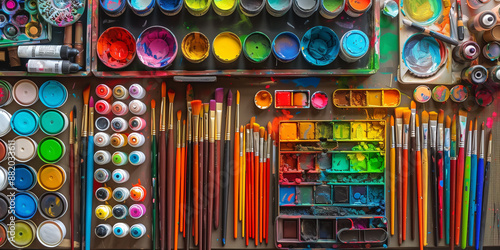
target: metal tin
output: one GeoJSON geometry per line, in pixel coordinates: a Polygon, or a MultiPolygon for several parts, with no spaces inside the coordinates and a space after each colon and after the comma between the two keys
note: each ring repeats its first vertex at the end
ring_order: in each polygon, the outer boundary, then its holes
{"type": "Polygon", "coordinates": [[[23,164],[16,164],[15,166],[8,171],[11,171],[10,175],[13,175],[14,179],[14,181],[8,183],[10,184],[13,189],[20,191],[28,191],[30,190],[36,185],[37,181],[37,173],[33,167],[23,164]],[[14,171],[14,173],[11,172],[14,171]]]}
{"type": "Polygon", "coordinates": [[[52,248],[60,245],[64,239],[66,235],[66,227],[61,221],[57,220],[48,220],[43,222],[38,226],[37,233],[37,237],[40,243],[46,247],[52,248]]]}
{"type": "Polygon", "coordinates": [[[66,180],[66,174],[65,170],[61,167],[57,165],[49,164],[46,164],[39,168],[37,175],[37,179],[40,186],[44,189],[48,191],[56,191],[60,189],[64,184],[66,180]]]}
{"type": "Polygon", "coordinates": [[[68,203],[66,197],[62,193],[58,192],[48,192],[41,195],[39,201],[39,205],[38,209],[40,213],[43,217],[47,219],[52,220],[58,219],[64,216],[68,209],[68,203]]]}
{"type": "Polygon", "coordinates": [[[14,197],[16,205],[14,209],[14,216],[19,219],[22,220],[28,220],[35,216],[36,213],[38,209],[38,197],[33,193],[29,191],[25,191],[25,192],[16,193],[14,197]]]}

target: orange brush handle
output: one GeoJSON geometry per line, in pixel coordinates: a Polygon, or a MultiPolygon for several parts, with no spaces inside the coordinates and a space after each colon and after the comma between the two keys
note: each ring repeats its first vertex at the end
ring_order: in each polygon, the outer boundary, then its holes
{"type": "Polygon", "coordinates": [[[390,213],[391,218],[390,225],[391,235],[394,235],[395,231],[395,209],[396,183],[395,184],[396,177],[395,179],[396,173],[396,152],[395,148],[391,148],[390,151],[390,174],[391,188],[390,186],[391,194],[390,192],[391,198],[391,215],[390,213]]]}
{"type": "Polygon", "coordinates": [[[402,189],[403,195],[403,212],[402,237],[403,241],[406,240],[406,229],[407,225],[406,221],[407,215],[407,210],[408,190],[408,151],[407,149],[403,149],[403,172],[402,176],[403,180],[403,191],[402,189]]]}
{"type": "Polygon", "coordinates": [[[255,192],[254,194],[255,189],[254,180],[255,178],[254,173],[255,175],[254,160],[254,154],[252,151],[250,154],[250,163],[249,167],[250,175],[250,181],[248,185],[249,185],[250,189],[250,200],[249,198],[250,204],[250,217],[249,215],[250,221],[250,238],[252,238],[256,235],[254,235],[255,231],[254,217],[255,217],[254,211],[255,209],[254,205],[255,201],[255,192]]]}
{"type": "Polygon", "coordinates": [[[175,193],[175,208],[174,213],[175,217],[174,224],[174,249],[177,250],[178,248],[178,238],[179,222],[180,198],[180,193],[181,193],[180,189],[181,167],[181,149],[177,147],[176,152],[176,179],[175,186],[176,184],[175,193]]]}
{"type": "Polygon", "coordinates": [[[185,147],[181,147],[181,160],[180,169],[181,167],[180,174],[180,186],[181,190],[180,199],[180,232],[183,232],[183,237],[185,237],[185,232],[184,228],[185,222],[185,175],[186,168],[185,163],[185,156],[186,152],[185,147]]]}
{"type": "MultiPolygon", "coordinates": [[[[249,185],[245,185],[245,216],[244,220],[246,220],[245,227],[246,234],[245,237],[246,246],[250,245],[249,244],[250,226],[250,221],[249,216],[250,218],[249,198],[250,198],[249,191],[249,185]]],[[[246,167],[245,172],[246,170],[245,181],[246,183],[250,183],[249,181],[250,175],[249,171],[250,161],[249,153],[245,153],[246,157],[246,167]]]]}
{"type": "Polygon", "coordinates": [[[424,221],[423,214],[423,205],[422,184],[422,173],[421,168],[422,164],[421,155],[420,151],[416,151],[416,164],[417,184],[417,188],[418,212],[419,240],[419,244],[420,250],[423,250],[424,243],[423,242],[423,219],[424,221]]]}
{"type": "Polygon", "coordinates": [[[198,221],[200,209],[199,204],[199,150],[199,146],[197,142],[193,144],[193,168],[194,172],[193,181],[193,190],[194,212],[194,228],[193,226],[194,234],[194,244],[198,246],[198,241],[199,223],[199,219],[198,221]]]}
{"type": "Polygon", "coordinates": [[[264,170],[263,172],[264,165],[261,161],[259,170],[260,174],[259,183],[259,227],[259,242],[262,243],[263,233],[263,208],[264,210],[263,201],[263,197],[264,191],[263,193],[264,183],[264,170]]]}
{"type": "Polygon", "coordinates": [[[234,196],[233,200],[234,204],[234,226],[233,224],[234,231],[234,235],[233,235],[235,239],[237,238],[238,230],[238,222],[239,200],[239,183],[240,175],[239,170],[240,166],[239,155],[239,132],[235,132],[234,143],[234,163],[233,168],[234,166],[234,196]]]}

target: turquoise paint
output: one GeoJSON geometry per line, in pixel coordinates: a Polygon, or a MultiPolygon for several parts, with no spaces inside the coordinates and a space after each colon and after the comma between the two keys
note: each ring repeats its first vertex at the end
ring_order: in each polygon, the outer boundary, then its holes
{"type": "Polygon", "coordinates": [[[435,73],[439,70],[441,61],[442,60],[440,50],[440,46],[436,39],[432,37],[420,34],[416,34],[411,36],[405,43],[403,49],[403,61],[410,71],[414,73],[418,76],[427,76],[431,75],[435,73]]]}

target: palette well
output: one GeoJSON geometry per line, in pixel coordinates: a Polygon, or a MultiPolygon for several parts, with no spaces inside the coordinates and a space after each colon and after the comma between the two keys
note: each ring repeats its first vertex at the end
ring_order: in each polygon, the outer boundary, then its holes
{"type": "Polygon", "coordinates": [[[275,90],[275,109],[304,109],[310,107],[310,90],[275,90]]]}
{"type": "Polygon", "coordinates": [[[337,89],[333,94],[333,103],[335,107],[342,108],[389,108],[398,107],[401,101],[401,95],[398,89],[337,89]]]}

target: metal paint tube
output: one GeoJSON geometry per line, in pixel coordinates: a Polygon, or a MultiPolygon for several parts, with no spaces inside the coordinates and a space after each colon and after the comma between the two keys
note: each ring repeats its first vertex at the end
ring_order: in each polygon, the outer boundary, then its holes
{"type": "Polygon", "coordinates": [[[127,0],[127,3],[131,10],[137,15],[142,17],[145,16],[149,15],[154,9],[155,4],[155,0],[127,0]]]}
{"type": "Polygon", "coordinates": [[[145,97],[146,93],[146,91],[140,84],[134,83],[129,88],[129,95],[133,98],[137,99],[141,99],[145,97]]]}
{"type": "Polygon", "coordinates": [[[40,214],[45,218],[51,220],[59,219],[64,216],[68,209],[68,203],[66,197],[62,193],[58,192],[48,192],[43,194],[42,194],[39,200],[39,205],[38,209],[40,214]]]}
{"type": "Polygon", "coordinates": [[[321,5],[320,3],[319,11],[321,15],[322,16],[327,19],[333,19],[339,15],[340,14],[341,14],[345,7],[345,0],[321,0],[321,5]]]}
{"type": "Polygon", "coordinates": [[[37,179],[40,186],[44,189],[48,191],[56,191],[60,189],[64,184],[66,180],[66,174],[65,170],[61,167],[57,165],[49,164],[46,164],[39,168],[37,175],[37,179]]]}
{"type": "Polygon", "coordinates": [[[489,30],[486,30],[483,34],[483,39],[485,42],[500,41],[500,25],[498,25],[489,30]]]}
{"type": "Polygon", "coordinates": [[[114,165],[118,166],[122,166],[128,163],[128,156],[127,154],[123,152],[117,151],[118,152],[114,152],[112,156],[112,161],[114,165]]]}
{"type": "Polygon", "coordinates": [[[104,183],[110,180],[111,178],[111,172],[108,170],[104,168],[98,168],[94,173],[94,179],[99,183],[104,183]]]}
{"type": "Polygon", "coordinates": [[[284,15],[289,11],[292,6],[292,0],[270,0],[266,1],[266,9],[269,14],[275,17],[280,17],[284,15]]]}
{"type": "Polygon", "coordinates": [[[95,212],[96,217],[101,220],[106,220],[112,217],[112,207],[109,205],[100,205],[96,207],[95,212]]]}
{"type": "Polygon", "coordinates": [[[18,58],[34,58],[55,59],[63,59],[67,60],[76,56],[80,52],[77,50],[65,45],[30,45],[26,46],[20,46],[17,48],[18,58]]]}
{"type": "Polygon", "coordinates": [[[9,171],[13,171],[15,172],[9,174],[14,176],[14,181],[8,183],[12,186],[11,187],[19,191],[27,191],[31,190],[36,184],[37,182],[37,173],[33,167],[23,164],[15,164],[13,170],[9,170],[9,171]]]}
{"type": "Polygon", "coordinates": [[[34,59],[30,59],[26,65],[27,69],[27,72],[32,73],[42,73],[63,74],[67,74],[74,73],[78,72],[81,68],[78,64],[71,62],[67,60],[56,60],[34,59]]]}
{"type": "Polygon", "coordinates": [[[137,166],[138,166],[144,163],[146,159],[146,157],[144,153],[140,151],[134,151],[130,153],[129,157],[129,161],[132,165],[137,166]]]}
{"type": "Polygon", "coordinates": [[[36,225],[33,221],[29,220],[26,220],[22,221],[19,220],[15,221],[14,229],[14,233],[15,233],[14,237],[8,237],[9,241],[11,245],[17,248],[24,248],[28,247],[32,244],[35,239],[36,235],[36,225]]]}
{"type": "Polygon", "coordinates": [[[14,209],[14,215],[17,219],[24,220],[28,220],[32,218],[36,213],[38,209],[38,197],[33,193],[29,191],[24,192],[16,193],[14,197],[16,205],[14,209]]]}
{"type": "Polygon", "coordinates": [[[119,220],[124,219],[125,219],[128,214],[128,210],[127,206],[126,206],[122,204],[118,204],[113,207],[112,212],[114,218],[119,220]]]}
{"type": "Polygon", "coordinates": [[[487,79],[488,75],[488,71],[484,66],[480,65],[476,65],[466,68],[464,68],[461,73],[461,79],[471,84],[476,85],[483,84],[487,79]]]}
{"type": "Polygon", "coordinates": [[[267,0],[240,0],[240,2],[239,6],[242,13],[249,17],[257,16],[263,9],[265,7],[266,3],[267,0]]]}
{"type": "Polygon", "coordinates": [[[9,133],[11,130],[11,124],[10,126],[11,121],[11,117],[12,117],[10,113],[3,109],[0,109],[0,137],[2,137],[9,133]]]}
{"type": "Polygon", "coordinates": [[[129,93],[127,89],[124,86],[120,85],[116,85],[113,89],[113,95],[116,99],[120,100],[124,100],[128,98],[129,97],[129,93]]]}
{"type": "Polygon", "coordinates": [[[145,235],[147,231],[146,227],[141,223],[139,223],[131,226],[130,231],[130,236],[134,239],[139,239],[145,235]]]}
{"type": "Polygon", "coordinates": [[[44,111],[43,111],[40,116],[40,128],[44,133],[48,135],[55,136],[60,134],[66,130],[69,124],[69,121],[66,115],[62,112],[56,109],[48,109],[44,111]]]}
{"type": "Polygon", "coordinates": [[[111,106],[108,101],[104,100],[98,100],[95,104],[95,110],[98,114],[103,115],[108,115],[111,111],[112,110],[111,106]]]}
{"type": "Polygon", "coordinates": [[[98,147],[105,147],[109,145],[110,143],[110,137],[107,133],[101,132],[99,132],[94,135],[94,144],[98,147]]]}
{"type": "Polygon", "coordinates": [[[40,243],[46,247],[52,248],[60,245],[64,239],[66,235],[66,227],[61,221],[57,220],[49,220],[41,223],[37,230],[37,237],[40,243]]]}
{"type": "Polygon", "coordinates": [[[112,177],[113,181],[120,184],[123,183],[127,182],[129,180],[130,176],[129,172],[123,169],[115,169],[112,173],[112,177]]]}
{"type": "Polygon", "coordinates": [[[497,21],[497,17],[494,12],[493,12],[489,10],[485,10],[477,14],[474,18],[469,20],[468,25],[470,31],[473,32],[479,32],[491,29],[496,25],[497,21]]]}
{"type": "Polygon", "coordinates": [[[131,133],[130,133],[128,137],[128,142],[131,147],[140,147],[144,144],[146,140],[143,134],[135,132],[131,133]]]}
{"type": "Polygon", "coordinates": [[[100,131],[106,131],[110,126],[110,122],[108,118],[104,117],[100,117],[96,119],[95,123],[95,127],[100,131]]]}
{"type": "Polygon", "coordinates": [[[483,56],[488,59],[492,61],[498,60],[500,56],[500,42],[498,42],[494,41],[487,44],[483,47],[483,56]]]}
{"type": "Polygon", "coordinates": [[[112,130],[119,133],[122,132],[126,131],[128,128],[128,124],[126,120],[120,117],[116,117],[112,119],[111,124],[112,130]]]}
{"type": "Polygon", "coordinates": [[[126,188],[124,187],[118,187],[113,190],[113,199],[117,202],[123,202],[128,199],[130,195],[130,191],[126,188]]]}
{"type": "Polygon", "coordinates": [[[112,193],[112,191],[110,187],[105,186],[98,188],[95,192],[95,196],[98,201],[105,202],[111,199],[112,193]]]}
{"type": "Polygon", "coordinates": [[[95,235],[99,238],[105,238],[109,236],[112,232],[112,226],[109,224],[99,224],[98,226],[97,224],[95,231],[95,235]]]}
{"type": "Polygon", "coordinates": [[[111,156],[110,152],[109,152],[105,150],[99,150],[94,153],[94,162],[99,165],[105,165],[111,162],[111,156]]]}
{"type": "Polygon", "coordinates": [[[466,41],[455,47],[452,52],[452,56],[455,61],[461,63],[469,62],[474,60],[479,57],[480,53],[480,48],[478,44],[476,42],[472,41],[466,41]]]}
{"type": "Polygon", "coordinates": [[[30,136],[34,134],[38,131],[39,127],[39,114],[35,110],[29,109],[18,109],[12,116],[10,121],[10,125],[13,131],[20,136],[30,136]]]}
{"type": "Polygon", "coordinates": [[[124,13],[126,9],[126,1],[124,0],[113,1],[109,0],[100,0],[100,5],[104,12],[108,15],[112,17],[117,17],[124,13]]]}
{"type": "Polygon", "coordinates": [[[27,79],[23,79],[21,80],[17,81],[12,90],[14,100],[20,105],[26,107],[30,106],[37,102],[39,98],[38,95],[38,88],[36,84],[32,81],[27,79]]]}
{"type": "MultiPolygon", "coordinates": [[[[4,190],[8,185],[8,173],[6,169],[0,166],[0,191],[4,190]]],[[[0,217],[2,217],[1,215],[0,217]]],[[[2,208],[3,210],[3,207],[2,208]]]]}
{"type": "Polygon", "coordinates": [[[146,208],[144,204],[134,204],[130,206],[129,211],[129,215],[130,213],[131,218],[135,219],[139,219],[140,218],[145,214],[146,214],[146,208]]]}
{"type": "Polygon", "coordinates": [[[107,99],[111,98],[111,97],[113,93],[110,87],[105,84],[99,84],[96,88],[95,92],[96,92],[97,97],[101,98],[102,99],[107,99]]]}
{"type": "Polygon", "coordinates": [[[129,111],[133,114],[138,116],[141,115],[145,114],[147,110],[147,107],[142,101],[138,100],[134,100],[129,103],[129,111]]]}
{"type": "Polygon", "coordinates": [[[293,10],[298,17],[306,18],[310,17],[312,15],[318,10],[320,3],[321,0],[293,0],[293,10]]]}
{"type": "Polygon", "coordinates": [[[350,30],[343,35],[340,41],[340,51],[339,56],[345,61],[350,63],[357,61],[363,57],[367,52],[369,48],[369,40],[365,33],[359,30],[350,30]]]}
{"type": "Polygon", "coordinates": [[[64,155],[66,150],[64,142],[58,138],[49,136],[42,139],[37,149],[37,153],[40,159],[44,162],[50,164],[54,164],[61,160],[62,159],[64,155]]]}
{"type": "Polygon", "coordinates": [[[122,238],[128,235],[130,229],[128,225],[124,223],[116,223],[113,227],[113,234],[118,238],[122,238]]]}
{"type": "Polygon", "coordinates": [[[358,17],[362,15],[370,9],[372,5],[372,0],[364,0],[360,1],[352,0],[346,0],[345,7],[344,9],[346,13],[347,14],[352,17],[358,17]]]}
{"type": "Polygon", "coordinates": [[[115,148],[120,148],[125,146],[126,144],[127,146],[127,135],[125,134],[115,133],[111,135],[110,140],[110,144],[115,148]]]}
{"type": "Polygon", "coordinates": [[[129,128],[134,131],[140,131],[146,128],[147,123],[143,118],[136,116],[134,117],[132,117],[129,121],[129,128]]]}
{"type": "Polygon", "coordinates": [[[66,88],[63,84],[58,81],[54,80],[49,80],[42,85],[39,90],[39,98],[42,103],[49,108],[59,108],[64,105],[68,98],[68,92],[66,88]]]}

